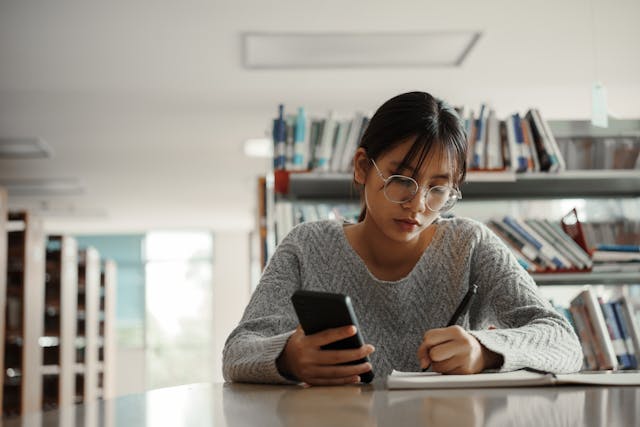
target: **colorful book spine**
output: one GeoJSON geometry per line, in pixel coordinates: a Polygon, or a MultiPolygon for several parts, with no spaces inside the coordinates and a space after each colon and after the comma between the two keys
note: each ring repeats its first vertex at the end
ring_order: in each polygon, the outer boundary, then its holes
{"type": "Polygon", "coordinates": [[[627,296],[623,296],[619,301],[621,309],[626,325],[627,325],[629,334],[632,341],[635,353],[639,363],[640,363],[640,328],[637,321],[634,308],[632,303],[627,296]]]}
{"type": "Polygon", "coordinates": [[[305,143],[307,136],[307,121],[304,107],[299,107],[298,110],[295,121],[295,131],[294,142],[293,167],[294,170],[302,170],[306,169],[306,160],[307,148],[305,143]]]}
{"type": "Polygon", "coordinates": [[[626,351],[629,357],[629,369],[638,369],[638,354],[636,353],[626,320],[624,316],[622,305],[620,301],[613,301],[611,305],[618,325],[622,340],[623,340],[625,345],[626,351]]]}
{"type": "Polygon", "coordinates": [[[620,369],[625,369],[629,368],[631,364],[629,359],[629,355],[627,352],[626,345],[623,339],[618,326],[613,309],[610,303],[604,301],[603,297],[598,297],[598,302],[600,306],[609,336],[611,340],[618,364],[620,369]]]}
{"type": "Polygon", "coordinates": [[[339,171],[344,172],[349,172],[352,166],[352,161],[367,123],[367,119],[364,113],[360,112],[356,112],[349,127],[347,136],[345,146],[341,155],[341,159],[339,167],[339,171]]]}
{"type": "Polygon", "coordinates": [[[590,287],[579,293],[574,300],[580,301],[585,308],[588,316],[590,326],[593,332],[595,339],[596,357],[598,361],[599,369],[609,369],[614,370],[618,368],[618,363],[602,312],[594,293],[590,287]]]}
{"type": "Polygon", "coordinates": [[[522,131],[520,115],[516,113],[511,116],[513,123],[516,153],[516,172],[526,172],[528,167],[528,157],[526,151],[527,147],[525,146],[524,137],[522,131]]]}
{"type": "Polygon", "coordinates": [[[562,258],[560,258],[566,268],[584,268],[583,264],[568,251],[554,235],[550,234],[546,228],[542,226],[541,221],[534,219],[524,219],[524,225],[528,226],[533,232],[537,233],[540,239],[551,246],[562,258]]]}
{"type": "Polygon", "coordinates": [[[597,370],[598,368],[597,360],[595,356],[595,350],[592,335],[587,325],[585,317],[583,313],[584,307],[578,302],[573,301],[569,307],[569,310],[573,318],[576,330],[582,349],[584,357],[584,368],[591,370],[597,370]]]}
{"type": "Polygon", "coordinates": [[[278,116],[274,121],[273,137],[274,143],[274,169],[279,170],[285,169],[286,165],[286,126],[284,112],[284,105],[280,104],[278,107],[278,116]]]}
{"type": "Polygon", "coordinates": [[[560,239],[564,241],[565,245],[576,257],[580,259],[585,266],[585,268],[591,268],[593,264],[592,260],[589,254],[570,236],[565,232],[559,224],[552,222],[548,220],[541,221],[547,226],[547,229],[554,233],[560,239]]]}
{"type": "Polygon", "coordinates": [[[494,110],[491,108],[487,121],[486,164],[487,169],[492,170],[502,170],[504,167],[504,162],[502,152],[502,143],[500,133],[499,121],[494,110]]]}
{"type": "Polygon", "coordinates": [[[471,167],[473,169],[480,169],[485,168],[486,148],[486,126],[488,114],[488,107],[482,103],[479,116],[476,122],[476,137],[473,149],[473,161],[471,167]]]}
{"type": "Polygon", "coordinates": [[[539,161],[541,171],[549,171],[552,164],[551,158],[544,141],[544,135],[542,132],[540,124],[536,123],[537,119],[534,117],[533,110],[529,110],[525,116],[528,122],[532,135],[539,161]]]}
{"type": "Polygon", "coordinates": [[[613,244],[596,244],[596,249],[600,251],[606,251],[627,252],[640,252],[640,245],[635,245],[613,244]]]}
{"type": "Polygon", "coordinates": [[[316,166],[316,170],[326,172],[330,170],[330,161],[333,151],[333,145],[335,140],[336,122],[335,114],[332,110],[325,120],[319,145],[317,148],[316,166]]]}
{"type": "Polygon", "coordinates": [[[565,266],[555,253],[547,246],[546,246],[530,233],[519,221],[512,217],[506,216],[503,219],[504,222],[523,237],[528,242],[535,247],[542,256],[543,257],[551,260],[556,268],[565,268],[565,266]]]}
{"type": "Polygon", "coordinates": [[[529,151],[529,155],[530,163],[528,169],[530,171],[540,171],[540,166],[537,153],[531,132],[530,128],[529,123],[525,118],[521,118],[521,126],[526,147],[529,151]]]}
{"type": "Polygon", "coordinates": [[[490,220],[488,226],[493,229],[496,234],[505,242],[519,251],[538,269],[543,270],[547,267],[547,263],[543,259],[539,257],[538,252],[534,247],[529,244],[512,231],[504,224],[498,220],[490,220]]]}
{"type": "Polygon", "coordinates": [[[551,150],[553,154],[554,159],[552,160],[555,166],[553,170],[557,172],[566,170],[566,164],[558,145],[552,132],[546,120],[543,119],[538,109],[534,109],[535,112],[539,119],[542,126],[545,137],[551,150]]]}

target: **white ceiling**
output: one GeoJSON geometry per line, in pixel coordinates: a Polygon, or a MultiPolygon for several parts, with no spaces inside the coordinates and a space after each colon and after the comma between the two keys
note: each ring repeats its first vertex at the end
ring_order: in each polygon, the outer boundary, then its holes
{"type": "Polygon", "coordinates": [[[10,198],[13,207],[36,207],[46,202],[50,207],[104,212],[105,216],[47,219],[48,230],[79,232],[142,231],[154,228],[250,229],[255,221],[255,177],[266,170],[265,160],[245,158],[242,151],[243,140],[264,135],[280,101],[291,109],[304,104],[311,113],[323,114],[329,107],[346,116],[356,109],[372,110],[391,95],[410,90],[427,90],[457,105],[490,102],[501,115],[537,105],[547,118],[587,118],[590,113],[590,89],[596,77],[606,84],[611,112],[621,118],[640,118],[640,2],[636,0],[445,1],[241,0],[224,2],[199,0],[37,1],[0,1],[0,136],[41,136],[55,148],[53,160],[0,161],[0,178],[78,178],[87,186],[85,195],[43,198],[10,198]],[[246,32],[412,32],[439,30],[480,30],[484,34],[460,68],[406,68],[294,70],[249,70],[242,68],[241,33],[246,32]],[[595,28],[591,19],[591,1],[595,10],[595,28]]]}

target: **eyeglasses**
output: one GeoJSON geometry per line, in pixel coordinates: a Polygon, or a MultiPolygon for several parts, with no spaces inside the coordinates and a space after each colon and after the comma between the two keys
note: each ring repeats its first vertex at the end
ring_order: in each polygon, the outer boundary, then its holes
{"type": "MultiPolygon", "coordinates": [[[[378,175],[384,182],[384,194],[387,200],[391,202],[401,204],[406,203],[413,199],[418,192],[420,188],[419,184],[413,178],[402,175],[391,175],[386,179],[372,158],[371,161],[376,169],[378,175]]],[[[437,185],[428,188],[424,196],[428,208],[434,212],[445,212],[451,209],[462,196],[459,190],[448,186],[437,185]]]]}

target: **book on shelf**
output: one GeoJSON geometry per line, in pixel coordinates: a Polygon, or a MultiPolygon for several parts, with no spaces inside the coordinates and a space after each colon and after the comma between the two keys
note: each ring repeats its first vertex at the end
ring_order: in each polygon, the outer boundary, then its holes
{"type": "Polygon", "coordinates": [[[502,137],[500,127],[500,122],[494,110],[490,110],[487,122],[486,164],[485,165],[488,170],[497,171],[504,170],[503,145],[502,137]]]}
{"type": "Polygon", "coordinates": [[[501,220],[503,224],[510,229],[513,233],[518,235],[534,248],[537,252],[538,257],[543,260],[546,266],[551,270],[568,269],[572,267],[565,257],[558,252],[551,244],[543,239],[523,221],[511,216],[504,216],[501,220]]]}
{"type": "Polygon", "coordinates": [[[593,341],[592,343],[599,369],[618,369],[619,366],[608,329],[600,306],[594,292],[591,288],[586,288],[577,295],[570,303],[579,307],[584,317],[584,321],[588,330],[592,335],[593,341]]]}
{"type": "Polygon", "coordinates": [[[567,170],[612,169],[640,169],[640,136],[631,137],[619,136],[614,137],[581,137],[573,138],[571,137],[559,138],[557,140],[560,150],[567,164],[567,170]]]}
{"type": "Polygon", "coordinates": [[[299,107],[295,115],[286,113],[284,105],[280,104],[278,108],[278,116],[273,120],[272,137],[274,148],[274,170],[309,171],[347,173],[352,170],[351,162],[363,133],[368,123],[368,116],[361,112],[356,112],[352,118],[341,118],[332,110],[324,117],[312,117],[308,115],[304,107],[299,107]]]}
{"type": "Polygon", "coordinates": [[[588,324],[589,321],[586,315],[584,308],[581,304],[573,303],[568,308],[568,313],[562,309],[561,313],[566,317],[570,317],[571,321],[569,322],[572,324],[579,339],[583,353],[583,368],[590,370],[596,370],[598,367],[598,363],[596,359],[596,353],[594,339],[595,339],[588,324]]]}
{"type": "Polygon", "coordinates": [[[481,104],[478,116],[474,116],[473,110],[466,108],[459,108],[465,124],[469,149],[468,159],[469,171],[490,171],[499,172],[507,169],[517,173],[536,172],[558,172],[566,170],[566,163],[547,121],[543,119],[538,109],[531,109],[523,116],[516,112],[501,120],[497,118],[494,111],[486,104],[481,104]]]}
{"type": "MultiPolygon", "coordinates": [[[[457,109],[464,123],[469,148],[468,155],[469,171],[497,171],[513,170],[519,173],[536,172],[557,172],[580,169],[640,169],[640,136],[600,138],[578,137],[556,137],[537,107],[527,110],[525,114],[515,112],[505,117],[498,117],[489,104],[483,103],[477,111],[465,106],[457,109]]],[[[301,106],[295,114],[287,114],[283,105],[279,104],[277,117],[273,121],[272,136],[274,144],[274,169],[281,170],[329,171],[339,173],[349,173],[352,169],[351,160],[371,115],[356,111],[349,117],[342,117],[332,112],[325,116],[312,116],[301,106]]]]}
{"type": "Polygon", "coordinates": [[[336,220],[348,222],[356,222],[360,212],[360,207],[358,203],[324,203],[281,201],[276,204],[275,216],[276,232],[276,242],[280,243],[292,228],[301,223],[322,220],[336,220]]]}
{"type": "Polygon", "coordinates": [[[640,322],[633,303],[628,296],[624,295],[616,303],[616,311],[618,314],[618,318],[623,324],[623,329],[626,331],[631,342],[631,347],[637,363],[640,364],[640,322]]]}
{"type": "Polygon", "coordinates": [[[579,338],[584,358],[583,369],[592,370],[637,370],[640,357],[640,325],[638,317],[638,311],[629,297],[624,296],[607,300],[601,296],[597,296],[595,292],[591,287],[587,287],[572,299],[568,307],[554,306],[557,310],[569,320],[579,338]]]}
{"type": "Polygon", "coordinates": [[[598,297],[597,300],[600,306],[608,333],[611,340],[614,352],[620,369],[627,369],[636,368],[633,364],[625,342],[623,339],[614,311],[612,302],[605,302],[602,297],[598,297]]]}
{"type": "Polygon", "coordinates": [[[479,115],[475,120],[475,140],[472,148],[473,150],[472,161],[470,164],[470,169],[482,169],[486,168],[485,158],[486,138],[487,134],[486,129],[489,112],[487,104],[481,104],[479,115]]]}

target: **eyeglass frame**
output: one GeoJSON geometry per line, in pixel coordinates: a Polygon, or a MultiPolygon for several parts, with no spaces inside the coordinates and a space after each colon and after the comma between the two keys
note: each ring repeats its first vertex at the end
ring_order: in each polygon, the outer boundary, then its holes
{"type": "Polygon", "coordinates": [[[425,186],[420,186],[414,178],[405,175],[395,174],[389,176],[386,179],[372,157],[370,159],[376,170],[378,175],[384,182],[384,187],[383,192],[386,199],[390,202],[398,204],[404,204],[412,201],[421,189],[428,187],[426,192],[423,191],[424,195],[423,197],[426,205],[432,212],[446,212],[450,210],[454,207],[458,200],[462,199],[462,194],[457,188],[445,185],[425,186]],[[387,194],[387,184],[393,177],[397,177],[412,181],[415,185],[416,190],[415,191],[410,198],[404,201],[391,200],[387,194]],[[448,198],[454,198],[455,202],[451,206],[446,209],[434,210],[429,206],[427,199],[430,191],[437,187],[443,187],[448,188],[452,191],[452,195],[448,198]]]}

